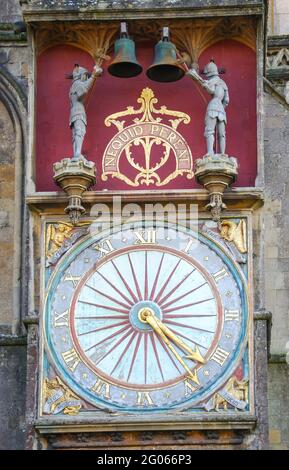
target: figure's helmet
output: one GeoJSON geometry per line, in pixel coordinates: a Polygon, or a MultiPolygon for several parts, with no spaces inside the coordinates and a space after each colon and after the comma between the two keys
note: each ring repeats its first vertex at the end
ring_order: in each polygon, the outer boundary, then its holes
{"type": "Polygon", "coordinates": [[[204,73],[208,78],[211,77],[218,75],[220,75],[219,74],[217,66],[213,60],[212,60],[205,66],[204,71],[204,73]]]}
{"type": "Polygon", "coordinates": [[[86,75],[89,76],[89,72],[85,68],[80,66],[76,64],[74,69],[73,72],[73,80],[81,79],[84,74],[88,74],[86,75]]]}

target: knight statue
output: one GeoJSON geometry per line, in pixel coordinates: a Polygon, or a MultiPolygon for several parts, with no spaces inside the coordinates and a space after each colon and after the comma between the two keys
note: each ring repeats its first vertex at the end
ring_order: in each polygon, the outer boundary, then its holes
{"type": "Polygon", "coordinates": [[[204,73],[208,79],[204,80],[193,67],[187,73],[187,75],[200,84],[212,97],[208,105],[205,120],[205,130],[204,134],[206,139],[207,147],[207,154],[214,157],[215,131],[216,127],[217,129],[219,148],[219,153],[225,156],[226,142],[226,130],[227,118],[225,109],[229,103],[229,97],[228,88],[225,82],[220,78],[217,66],[212,59],[206,66],[204,70],[204,73]]]}
{"type": "Polygon", "coordinates": [[[84,158],[82,154],[82,146],[86,132],[87,120],[85,106],[85,101],[89,91],[92,87],[97,76],[102,75],[102,70],[98,65],[94,66],[92,74],[91,74],[84,68],[76,64],[74,68],[72,76],[73,82],[69,92],[71,110],[70,108],[70,119],[69,124],[72,130],[73,154],[72,160],[75,161],[84,158]]]}

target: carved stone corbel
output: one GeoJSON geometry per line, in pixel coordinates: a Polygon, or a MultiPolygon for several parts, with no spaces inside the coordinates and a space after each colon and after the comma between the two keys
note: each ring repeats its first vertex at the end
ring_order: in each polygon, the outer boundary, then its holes
{"type": "Polygon", "coordinates": [[[54,173],[54,180],[58,186],[59,186],[65,191],[68,196],[69,204],[64,211],[69,214],[70,219],[73,225],[77,224],[81,216],[86,212],[82,204],[82,199],[83,193],[96,183],[96,173],[95,164],[85,159],[81,159],[74,161],[70,158],[66,158],[58,162],[53,165],[54,173]]]}
{"type": "Polygon", "coordinates": [[[195,165],[195,175],[197,182],[205,187],[209,191],[210,202],[206,205],[206,209],[211,211],[212,219],[220,225],[221,212],[226,208],[223,198],[224,191],[236,180],[238,172],[238,163],[236,158],[225,155],[216,155],[214,156],[206,155],[201,159],[197,159],[195,165]]]}

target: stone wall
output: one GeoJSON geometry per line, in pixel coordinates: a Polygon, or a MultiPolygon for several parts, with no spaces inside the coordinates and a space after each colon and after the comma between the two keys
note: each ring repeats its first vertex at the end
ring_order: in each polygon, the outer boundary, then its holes
{"type": "Polygon", "coordinates": [[[269,422],[270,432],[269,430],[270,448],[273,450],[289,450],[289,392],[288,394],[289,386],[289,368],[288,364],[278,362],[272,358],[272,362],[269,366],[269,398],[270,402],[269,411],[270,411],[269,422]]]}
{"type": "Polygon", "coordinates": [[[265,239],[265,264],[266,268],[265,301],[266,307],[273,313],[273,322],[271,348],[271,354],[285,354],[285,344],[289,339],[288,335],[289,327],[289,213],[289,110],[274,100],[268,93],[266,97],[265,138],[265,205],[264,209],[265,217],[264,235],[265,239]]]}
{"type": "Polygon", "coordinates": [[[265,188],[264,225],[263,229],[265,249],[265,307],[272,312],[271,350],[272,360],[269,370],[269,411],[270,441],[272,448],[289,448],[288,418],[289,400],[289,366],[285,362],[286,344],[289,340],[289,108],[279,103],[267,93],[265,99],[265,188]]]}
{"type": "Polygon", "coordinates": [[[288,0],[269,0],[269,16],[268,29],[270,35],[289,35],[289,4],[288,0]]]}
{"type": "Polygon", "coordinates": [[[27,46],[23,37],[14,33],[11,23],[21,20],[21,8],[18,0],[0,0],[0,269],[1,273],[0,288],[0,432],[0,449],[22,449],[25,445],[26,357],[26,337],[19,336],[20,330],[20,317],[19,298],[21,279],[21,228],[22,212],[21,208],[23,199],[21,174],[23,165],[22,142],[17,114],[23,112],[18,103],[26,101],[27,77],[27,46]]]}
{"type": "Polygon", "coordinates": [[[273,317],[271,352],[271,356],[269,368],[269,411],[270,445],[272,449],[289,449],[288,413],[289,407],[289,366],[285,360],[289,338],[289,101],[286,95],[286,82],[289,77],[289,63],[286,59],[288,52],[289,36],[289,0],[270,0],[270,6],[268,26],[268,33],[275,36],[269,39],[269,54],[277,59],[273,62],[269,60],[267,75],[273,86],[271,90],[276,99],[266,93],[265,102],[265,197],[264,216],[265,268],[266,281],[265,286],[265,296],[266,308],[272,311],[273,317]]]}
{"type": "Polygon", "coordinates": [[[21,20],[22,16],[20,4],[19,0],[0,0],[0,23],[3,22],[13,23],[13,22],[21,20]]]}
{"type": "Polygon", "coordinates": [[[8,341],[5,342],[0,340],[0,394],[1,398],[0,403],[0,450],[6,450],[23,449],[25,445],[25,403],[26,397],[25,393],[26,385],[26,352],[25,341],[15,341],[7,345],[8,341]]]}

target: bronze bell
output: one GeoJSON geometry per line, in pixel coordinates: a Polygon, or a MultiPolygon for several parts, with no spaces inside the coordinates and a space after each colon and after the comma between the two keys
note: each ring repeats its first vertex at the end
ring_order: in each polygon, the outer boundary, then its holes
{"type": "Polygon", "coordinates": [[[133,40],[128,38],[127,27],[126,23],[121,23],[121,37],[115,41],[114,48],[114,53],[115,57],[112,63],[108,66],[108,70],[111,75],[121,78],[128,78],[133,77],[139,75],[142,71],[142,66],[138,62],[136,58],[135,49],[135,44],[133,40]]]}
{"type": "Polygon", "coordinates": [[[147,73],[148,78],[155,81],[160,82],[171,82],[176,81],[180,79],[184,76],[185,72],[184,68],[181,65],[177,58],[177,51],[175,45],[169,41],[169,28],[165,27],[163,30],[162,39],[156,44],[155,49],[154,63],[148,68],[147,73]]]}

